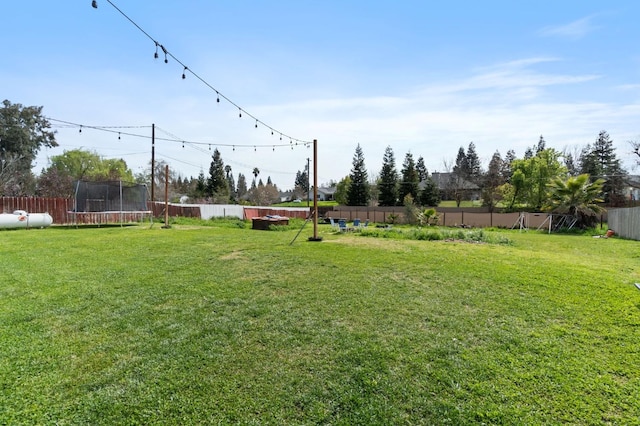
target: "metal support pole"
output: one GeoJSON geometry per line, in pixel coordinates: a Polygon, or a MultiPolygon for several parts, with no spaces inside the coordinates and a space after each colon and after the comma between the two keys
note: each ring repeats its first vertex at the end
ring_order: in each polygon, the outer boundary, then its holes
{"type": "Polygon", "coordinates": [[[155,184],[155,124],[152,124],[152,136],[151,141],[152,139],[151,160],[151,202],[153,203],[155,200],[155,190],[154,192],[155,184]]]}

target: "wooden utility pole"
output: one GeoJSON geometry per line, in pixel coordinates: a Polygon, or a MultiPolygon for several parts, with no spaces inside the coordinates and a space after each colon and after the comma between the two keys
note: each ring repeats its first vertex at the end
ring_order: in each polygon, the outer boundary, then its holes
{"type": "Polygon", "coordinates": [[[316,241],[320,241],[323,239],[318,237],[318,177],[318,170],[317,163],[318,165],[317,148],[317,141],[315,138],[313,141],[313,148],[314,180],[313,190],[314,196],[314,208],[313,217],[314,227],[313,236],[311,240],[316,241]]]}

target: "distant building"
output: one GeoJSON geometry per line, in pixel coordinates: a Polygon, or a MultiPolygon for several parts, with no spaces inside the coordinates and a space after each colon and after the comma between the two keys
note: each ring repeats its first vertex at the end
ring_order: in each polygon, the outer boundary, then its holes
{"type": "Polygon", "coordinates": [[[318,201],[332,201],[334,200],[334,196],[336,189],[336,187],[318,187],[317,193],[318,201]]]}
{"type": "Polygon", "coordinates": [[[294,196],[294,192],[292,191],[280,191],[279,196],[281,202],[285,202],[292,201],[294,196]]]}
{"type": "Polygon", "coordinates": [[[640,201],[640,175],[629,175],[625,177],[625,195],[628,200],[635,201],[640,201]]]}
{"type": "Polygon", "coordinates": [[[474,183],[458,177],[453,173],[444,173],[434,172],[430,175],[440,192],[442,200],[450,200],[455,199],[455,194],[456,192],[464,194],[462,198],[468,200],[477,200],[481,198],[481,188],[474,183]]]}

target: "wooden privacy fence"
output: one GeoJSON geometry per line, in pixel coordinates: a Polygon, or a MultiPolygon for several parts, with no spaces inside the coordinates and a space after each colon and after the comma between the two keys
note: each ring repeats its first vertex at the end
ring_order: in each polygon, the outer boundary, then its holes
{"type": "MultiPolygon", "coordinates": [[[[549,215],[545,213],[527,213],[523,215],[519,212],[509,213],[499,213],[483,211],[482,209],[466,210],[460,209],[447,208],[437,209],[438,219],[438,225],[449,226],[491,227],[506,228],[531,228],[536,229],[544,224],[549,215]]],[[[393,217],[396,224],[404,222],[405,211],[403,207],[391,208],[384,208],[350,207],[336,206],[333,210],[325,212],[325,217],[331,217],[335,219],[342,218],[352,222],[355,218],[377,223],[389,223],[393,217]]]]}
{"type": "Polygon", "coordinates": [[[29,213],[49,213],[53,220],[53,225],[88,224],[98,224],[131,222],[138,222],[147,219],[150,213],[146,212],[73,212],[74,202],[72,198],[19,197],[0,197],[0,213],[12,213],[17,210],[23,210],[29,213]]]}
{"type": "Polygon", "coordinates": [[[612,209],[608,211],[608,227],[621,237],[640,241],[640,207],[635,207],[633,208],[624,208],[612,209]]]}
{"type": "Polygon", "coordinates": [[[52,217],[54,224],[66,224],[73,223],[73,215],[69,213],[73,208],[74,199],[62,198],[19,197],[0,197],[0,213],[12,213],[16,210],[23,210],[29,213],[49,213],[52,217]]]}
{"type": "MultiPolygon", "coordinates": [[[[182,217],[201,218],[201,212],[199,207],[190,205],[187,206],[178,204],[169,203],[167,207],[168,207],[168,215],[171,217],[182,217]]],[[[165,212],[165,202],[149,202],[148,205],[150,205],[153,216],[160,218],[164,216],[165,212]]]]}
{"type": "Polygon", "coordinates": [[[207,212],[207,218],[215,216],[229,216],[241,219],[250,219],[257,216],[276,215],[305,219],[309,214],[309,209],[303,208],[278,208],[231,205],[226,206],[220,205],[186,205],[171,203],[167,205],[163,202],[148,202],[149,211],[127,212],[112,211],[108,212],[73,212],[74,202],[72,198],[11,197],[10,197],[0,197],[0,213],[12,213],[17,210],[23,210],[29,213],[49,213],[52,217],[54,225],[120,223],[148,221],[150,212],[155,218],[163,218],[167,207],[169,217],[184,217],[203,218],[203,210],[207,212]],[[210,213],[219,211],[227,213],[218,215],[210,213]]]}

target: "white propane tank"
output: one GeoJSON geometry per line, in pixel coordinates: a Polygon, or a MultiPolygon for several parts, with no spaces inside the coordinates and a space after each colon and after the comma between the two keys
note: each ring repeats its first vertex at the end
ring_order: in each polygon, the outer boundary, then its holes
{"type": "Polygon", "coordinates": [[[4,213],[0,214],[0,228],[34,228],[32,227],[41,228],[50,226],[53,222],[52,217],[47,213],[30,213],[30,214],[23,210],[17,210],[10,214],[6,214],[4,213]]]}

